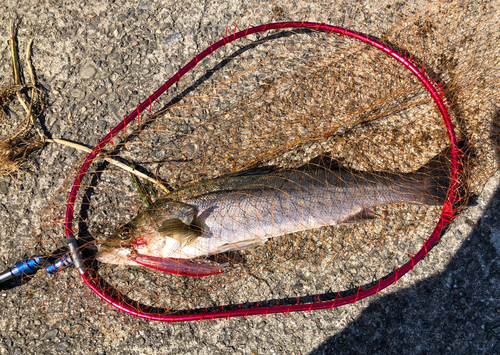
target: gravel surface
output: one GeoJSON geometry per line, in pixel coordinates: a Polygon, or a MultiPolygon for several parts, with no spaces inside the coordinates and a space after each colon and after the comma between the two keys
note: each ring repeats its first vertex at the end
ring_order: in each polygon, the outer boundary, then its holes
{"type": "MultiPolygon", "coordinates": [[[[104,307],[96,297],[88,294],[93,309],[68,308],[64,326],[49,322],[36,307],[49,300],[47,293],[65,290],[54,283],[53,289],[35,288],[29,282],[23,285],[13,282],[0,286],[0,354],[49,354],[63,351],[73,354],[163,354],[167,353],[316,354],[374,353],[379,354],[483,354],[500,353],[500,292],[498,287],[500,267],[500,219],[497,212],[500,207],[500,174],[496,173],[483,189],[476,206],[467,208],[455,221],[431,253],[397,284],[355,304],[327,311],[254,317],[175,324],[149,324],[124,316],[127,326],[121,327],[112,322],[108,323],[105,314],[114,310],[104,307]],[[80,312],[94,312],[92,317],[83,317],[80,312]]],[[[342,17],[380,23],[380,29],[399,16],[398,3],[393,4],[393,11],[381,14],[366,4],[317,5],[300,0],[281,7],[250,1],[175,2],[97,1],[74,2],[42,1],[32,4],[6,0],[0,6],[0,85],[11,82],[8,28],[12,14],[20,15],[19,41],[22,54],[28,40],[34,36],[33,61],[39,83],[48,95],[48,107],[42,120],[42,129],[52,137],[63,138],[92,146],[130,111],[198,52],[224,32],[227,26],[254,24],[286,19],[294,12],[296,20],[301,13],[308,20],[326,21],[342,17]]],[[[78,151],[49,145],[33,160],[28,174],[0,179],[0,270],[15,263],[30,244],[36,228],[56,189],[62,185],[81,155],[78,151]]],[[[405,7],[406,11],[421,4],[417,1],[405,7]]]]}

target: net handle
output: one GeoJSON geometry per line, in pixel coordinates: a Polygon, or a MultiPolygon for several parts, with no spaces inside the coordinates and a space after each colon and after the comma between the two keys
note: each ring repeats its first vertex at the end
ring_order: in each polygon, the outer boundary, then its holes
{"type": "MultiPolygon", "coordinates": [[[[251,27],[229,35],[212,44],[181,69],[152,95],[155,100],[203,59],[225,45],[250,34],[259,33],[271,30],[292,29],[302,28],[350,37],[366,43],[382,51],[399,62],[413,74],[419,80],[435,102],[446,126],[451,149],[450,183],[446,200],[435,228],[428,240],[423,239],[423,246],[416,255],[410,255],[410,261],[400,268],[395,267],[395,272],[390,276],[384,279],[380,279],[377,285],[364,290],[360,287],[355,295],[343,298],[339,295],[334,301],[323,302],[318,297],[315,302],[311,303],[282,306],[277,305],[269,307],[257,306],[250,309],[222,310],[211,312],[198,313],[179,315],[164,315],[138,310],[127,304],[122,304],[119,298],[114,298],[98,285],[87,270],[79,269],[84,282],[91,290],[104,300],[119,310],[141,318],[159,321],[176,322],[220,318],[224,318],[274,313],[284,313],[327,309],[355,302],[374,294],[394,283],[414,267],[427,253],[438,240],[441,233],[451,222],[455,212],[453,205],[457,194],[460,151],[458,147],[454,126],[443,98],[442,88],[429,80],[423,69],[419,70],[413,59],[399,53],[382,43],[363,34],[340,27],[325,24],[310,22],[280,22],[251,27]]],[[[152,104],[151,95],[104,137],[87,156],[85,161],[76,176],[68,199],[65,223],[65,233],[70,241],[73,235],[72,227],[74,206],[81,182],[91,164],[107,143],[152,104]]]]}

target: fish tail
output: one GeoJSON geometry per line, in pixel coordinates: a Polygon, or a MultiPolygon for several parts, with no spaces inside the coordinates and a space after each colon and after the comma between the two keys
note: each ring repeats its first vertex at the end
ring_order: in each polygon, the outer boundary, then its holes
{"type": "Polygon", "coordinates": [[[392,187],[398,196],[397,200],[403,202],[421,204],[432,206],[443,206],[447,196],[448,180],[445,176],[434,176],[417,173],[411,173],[401,178],[394,177],[391,179],[392,187]]]}
{"type": "Polygon", "coordinates": [[[427,205],[434,206],[442,206],[446,200],[449,183],[449,176],[438,176],[440,175],[432,176],[426,175],[423,179],[423,184],[424,190],[422,194],[419,202],[427,205]]]}
{"type": "Polygon", "coordinates": [[[419,169],[416,173],[410,174],[413,179],[417,179],[419,182],[421,192],[418,195],[417,202],[432,206],[442,206],[447,198],[447,193],[450,182],[449,167],[447,160],[446,151],[443,151],[432,159],[425,165],[419,169]]]}
{"type": "Polygon", "coordinates": [[[450,185],[450,176],[448,156],[448,150],[445,150],[435,156],[419,169],[415,172],[414,176],[418,176],[424,190],[422,194],[419,202],[431,206],[442,206],[446,200],[448,192],[448,188],[450,185]]]}

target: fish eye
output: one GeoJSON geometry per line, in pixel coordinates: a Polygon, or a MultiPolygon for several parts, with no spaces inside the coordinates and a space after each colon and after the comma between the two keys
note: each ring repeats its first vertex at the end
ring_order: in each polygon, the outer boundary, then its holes
{"type": "Polygon", "coordinates": [[[132,231],[131,230],[130,226],[128,226],[126,225],[119,230],[118,235],[121,239],[127,239],[130,235],[132,231]]]}

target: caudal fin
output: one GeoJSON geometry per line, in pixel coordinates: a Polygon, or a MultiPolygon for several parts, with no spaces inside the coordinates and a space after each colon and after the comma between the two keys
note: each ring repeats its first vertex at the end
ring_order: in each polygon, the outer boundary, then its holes
{"type": "Polygon", "coordinates": [[[432,206],[442,206],[446,200],[449,183],[449,176],[439,176],[426,176],[424,179],[424,183],[425,189],[422,194],[421,203],[432,206]]]}
{"type": "Polygon", "coordinates": [[[436,206],[442,206],[446,200],[448,188],[450,183],[449,164],[448,156],[449,150],[447,149],[434,157],[425,165],[418,170],[414,176],[418,176],[419,180],[421,180],[423,189],[419,202],[427,205],[436,206]]]}

